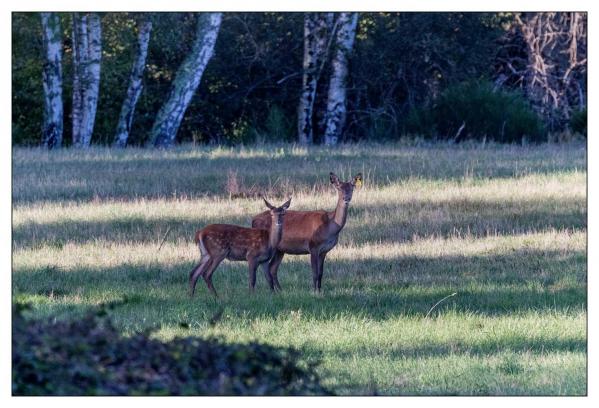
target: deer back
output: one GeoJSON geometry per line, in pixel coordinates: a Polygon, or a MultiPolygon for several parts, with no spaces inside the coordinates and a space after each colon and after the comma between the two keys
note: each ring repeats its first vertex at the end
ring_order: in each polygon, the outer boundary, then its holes
{"type": "MultiPolygon", "coordinates": [[[[287,253],[306,253],[310,242],[317,240],[322,240],[326,239],[329,224],[331,221],[333,213],[322,210],[314,211],[290,211],[286,213],[283,223],[283,231],[281,241],[277,247],[287,253]]],[[[255,216],[252,221],[252,227],[267,230],[270,228],[271,220],[268,212],[264,212],[255,216]]]]}
{"type": "Polygon", "coordinates": [[[267,249],[268,245],[268,231],[225,224],[211,224],[202,229],[197,235],[198,241],[201,240],[209,254],[225,253],[229,253],[232,258],[244,258],[248,251],[263,251],[267,249]]]}

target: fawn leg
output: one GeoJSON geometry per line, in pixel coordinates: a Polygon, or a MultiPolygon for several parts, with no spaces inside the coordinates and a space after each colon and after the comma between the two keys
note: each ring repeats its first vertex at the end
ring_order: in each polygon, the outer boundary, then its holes
{"type": "Polygon", "coordinates": [[[268,272],[271,277],[273,281],[275,289],[281,291],[282,289],[279,283],[277,274],[279,266],[284,256],[284,253],[277,250],[268,265],[268,272]]]}
{"type": "Polygon", "coordinates": [[[211,260],[209,256],[204,256],[196,266],[191,270],[189,278],[189,282],[190,296],[194,296],[196,284],[198,279],[203,273],[209,264],[211,260]]]}
{"type": "Polygon", "coordinates": [[[224,255],[217,258],[213,259],[202,275],[209,289],[215,297],[218,297],[217,293],[213,286],[212,281],[212,275],[220,263],[224,260],[225,256],[226,255],[224,255]]]}
{"type": "Polygon", "coordinates": [[[249,261],[248,259],[249,273],[249,289],[251,293],[254,293],[255,289],[256,277],[256,271],[258,266],[259,266],[258,262],[254,259],[250,259],[249,261]]]}

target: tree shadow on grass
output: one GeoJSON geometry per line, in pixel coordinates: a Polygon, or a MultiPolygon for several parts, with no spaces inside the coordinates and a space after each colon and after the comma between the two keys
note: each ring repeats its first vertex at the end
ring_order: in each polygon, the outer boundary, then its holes
{"type": "Polygon", "coordinates": [[[275,157],[197,158],[182,157],[178,158],[163,158],[151,160],[147,158],[134,158],[118,160],[72,160],[55,163],[45,163],[34,170],[46,176],[52,172],[56,177],[31,177],[32,168],[19,165],[13,169],[13,185],[17,185],[13,197],[13,205],[41,202],[76,202],[89,201],[93,199],[127,201],[134,199],[153,199],[169,197],[199,198],[208,195],[213,196],[228,197],[226,185],[230,170],[235,172],[245,187],[254,186],[260,191],[273,190],[282,193],[280,183],[287,185],[292,175],[294,189],[307,190],[316,185],[329,186],[329,169],[315,171],[316,162],[308,162],[303,158],[275,157]],[[273,176],[273,168],[280,169],[277,176],[273,176]]]}
{"type": "Polygon", "coordinates": [[[86,157],[53,155],[48,162],[47,152],[40,152],[39,158],[34,154],[13,163],[13,205],[43,201],[54,202],[85,201],[97,198],[109,200],[129,200],[133,198],[151,198],[176,196],[199,197],[207,194],[225,196],[224,186],[229,170],[237,171],[247,185],[255,185],[262,189],[269,188],[273,179],[293,180],[293,188],[303,190],[318,186],[328,186],[328,172],[339,168],[366,169],[381,180],[373,180],[378,186],[411,178],[435,180],[462,180],[467,173],[470,177],[491,178],[511,178],[534,174],[543,174],[586,169],[584,154],[568,152],[564,154],[559,149],[547,149],[547,157],[540,148],[532,152],[521,147],[507,152],[508,156],[496,156],[504,150],[413,148],[404,147],[396,149],[397,154],[390,155],[383,147],[380,152],[369,150],[366,155],[359,147],[353,152],[340,152],[316,148],[309,155],[271,154],[254,157],[188,157],[185,151],[175,152],[169,157],[147,155],[147,151],[141,150],[139,155],[129,151],[124,153],[107,151],[108,155],[94,153],[86,157]],[[273,178],[274,173],[282,176],[273,178]]]}
{"type": "Polygon", "coordinates": [[[512,235],[552,229],[560,230],[567,229],[585,231],[587,227],[587,209],[586,200],[581,198],[562,197],[558,199],[546,199],[542,201],[499,201],[467,199],[432,201],[420,200],[412,200],[395,204],[379,205],[374,207],[360,206],[351,206],[347,223],[341,234],[353,236],[355,243],[378,242],[394,242],[411,241],[415,238],[438,237],[445,238],[459,236],[483,237],[498,235],[512,235]],[[367,220],[367,229],[361,220],[367,220]],[[375,220],[368,220],[373,214],[375,220]]]}
{"type": "MultiPolygon", "coordinates": [[[[411,241],[416,237],[446,237],[464,236],[483,237],[491,235],[509,235],[554,229],[560,230],[567,229],[586,231],[586,203],[583,199],[563,198],[558,200],[547,200],[542,203],[532,202],[512,202],[469,200],[430,202],[416,200],[405,203],[372,207],[351,207],[347,224],[340,235],[340,243],[370,243],[411,241]],[[376,215],[375,220],[369,220],[366,227],[361,220],[368,219],[367,213],[376,215]]],[[[83,243],[97,241],[146,243],[159,241],[166,230],[171,229],[167,242],[192,241],[195,230],[211,223],[229,223],[250,227],[252,214],[241,217],[227,217],[211,218],[198,214],[189,218],[166,217],[159,219],[148,219],[141,216],[116,217],[105,221],[63,221],[42,223],[30,222],[13,227],[13,248],[37,248],[45,245],[59,247],[68,242],[83,243]]]]}
{"type": "Polygon", "coordinates": [[[216,223],[226,223],[249,226],[252,217],[209,218],[197,213],[197,217],[189,218],[163,217],[159,219],[149,219],[139,216],[115,217],[108,221],[64,221],[44,223],[31,222],[14,227],[12,231],[14,249],[39,248],[46,246],[61,248],[68,242],[83,244],[91,242],[102,241],[113,243],[140,243],[145,244],[152,243],[159,244],[169,229],[165,242],[193,241],[195,231],[209,224],[216,223]]]}
{"type": "MultiPolygon", "coordinates": [[[[427,358],[455,354],[484,355],[492,355],[509,352],[516,353],[527,353],[587,352],[586,339],[576,338],[536,337],[510,334],[503,336],[491,335],[480,340],[473,340],[440,342],[431,340],[426,343],[415,346],[391,346],[383,350],[364,346],[354,346],[349,350],[328,348],[324,350],[320,347],[315,350],[346,359],[356,355],[367,356],[383,356],[390,359],[407,358],[427,358]]],[[[481,323],[481,331],[486,330],[481,323]]]]}

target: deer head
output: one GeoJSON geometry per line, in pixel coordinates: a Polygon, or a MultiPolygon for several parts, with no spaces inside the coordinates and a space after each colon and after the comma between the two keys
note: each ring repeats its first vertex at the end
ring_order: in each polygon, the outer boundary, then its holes
{"type": "Polygon", "coordinates": [[[280,207],[276,207],[271,204],[267,201],[265,197],[262,197],[266,206],[269,210],[271,217],[273,225],[278,225],[278,226],[282,225],[283,221],[283,217],[286,211],[289,207],[291,202],[291,197],[280,207]]]}
{"type": "Polygon", "coordinates": [[[350,202],[352,198],[353,192],[355,187],[361,187],[362,183],[362,174],[358,173],[351,181],[345,182],[341,182],[337,176],[332,172],[330,174],[330,180],[331,182],[338,192],[339,198],[346,203],[350,202]]]}

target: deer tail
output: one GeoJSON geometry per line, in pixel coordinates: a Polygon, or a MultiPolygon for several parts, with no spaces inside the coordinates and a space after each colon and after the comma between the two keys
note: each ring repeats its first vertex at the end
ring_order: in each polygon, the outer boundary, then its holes
{"type": "Polygon", "coordinates": [[[202,230],[197,230],[195,234],[194,239],[195,244],[199,246],[200,252],[202,256],[206,255],[208,253],[207,249],[204,244],[202,234],[202,230]]]}

